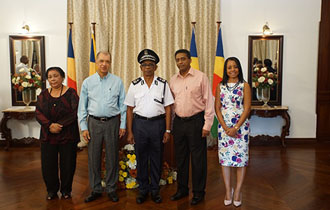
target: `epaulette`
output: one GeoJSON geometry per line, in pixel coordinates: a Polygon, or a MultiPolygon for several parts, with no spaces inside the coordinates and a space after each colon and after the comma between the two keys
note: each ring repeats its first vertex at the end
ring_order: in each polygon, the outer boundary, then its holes
{"type": "Polygon", "coordinates": [[[141,77],[138,78],[132,81],[133,85],[135,85],[139,83],[142,79],[141,77]]]}
{"type": "Polygon", "coordinates": [[[157,77],[157,80],[163,83],[166,83],[166,80],[160,77],[157,77]]]}

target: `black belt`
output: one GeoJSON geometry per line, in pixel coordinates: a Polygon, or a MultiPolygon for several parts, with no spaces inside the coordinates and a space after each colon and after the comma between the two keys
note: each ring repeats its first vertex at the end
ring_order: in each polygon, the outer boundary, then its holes
{"type": "Polygon", "coordinates": [[[146,120],[154,121],[155,120],[164,119],[165,118],[165,114],[160,115],[153,117],[148,118],[148,117],[141,116],[137,114],[134,114],[134,118],[146,120]]]}
{"type": "Polygon", "coordinates": [[[204,111],[202,112],[201,112],[189,117],[181,117],[176,114],[175,115],[176,118],[183,121],[188,121],[196,119],[204,115],[204,111]]]}
{"type": "Polygon", "coordinates": [[[90,117],[97,120],[104,122],[114,118],[118,116],[118,115],[110,117],[98,117],[91,115],[88,116],[90,117]]]}

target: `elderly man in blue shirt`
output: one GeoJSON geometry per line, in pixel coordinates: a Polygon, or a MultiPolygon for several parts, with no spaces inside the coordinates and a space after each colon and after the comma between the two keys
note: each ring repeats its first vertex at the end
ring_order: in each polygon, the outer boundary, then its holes
{"type": "Polygon", "coordinates": [[[125,92],[122,80],[118,77],[110,73],[109,70],[111,63],[111,56],[109,52],[98,52],[96,62],[97,68],[97,72],[84,80],[81,91],[78,112],[78,118],[84,139],[88,142],[88,162],[89,180],[92,191],[90,195],[85,200],[85,202],[90,202],[102,196],[103,189],[101,183],[101,158],[103,141],[105,142],[106,176],[105,178],[106,184],[105,190],[110,200],[116,203],[119,199],[116,193],[116,185],[118,178],[118,140],[125,135],[126,129],[126,104],[124,106],[125,92]]]}

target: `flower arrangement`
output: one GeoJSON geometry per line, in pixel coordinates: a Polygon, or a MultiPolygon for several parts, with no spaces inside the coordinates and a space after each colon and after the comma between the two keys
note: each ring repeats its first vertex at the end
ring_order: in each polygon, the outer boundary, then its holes
{"type": "Polygon", "coordinates": [[[174,180],[175,182],[177,178],[177,172],[170,168],[167,162],[164,162],[163,165],[162,173],[159,185],[173,184],[174,180]]]}
{"type": "Polygon", "coordinates": [[[133,189],[138,187],[138,185],[136,181],[137,173],[136,165],[137,165],[136,157],[135,153],[134,146],[133,144],[128,144],[123,147],[119,153],[119,159],[120,157],[119,166],[119,188],[122,189],[133,189]]]}
{"type": "MultiPolygon", "coordinates": [[[[119,177],[118,188],[121,189],[134,189],[138,187],[138,184],[136,180],[137,174],[137,170],[136,168],[137,164],[135,152],[133,144],[126,144],[119,152],[119,177]]],[[[168,164],[164,161],[163,168],[160,183],[158,184],[162,185],[171,184],[176,180],[176,172],[170,168],[168,164]]]]}
{"type": "Polygon", "coordinates": [[[12,77],[12,82],[14,89],[16,89],[19,91],[21,91],[29,89],[37,89],[41,87],[41,76],[35,72],[35,70],[31,68],[27,69],[24,68],[20,69],[18,75],[16,72],[12,77]]]}
{"type": "Polygon", "coordinates": [[[260,67],[255,67],[253,71],[252,80],[252,87],[255,88],[264,88],[268,87],[270,88],[276,86],[277,82],[277,74],[269,72],[268,71],[266,67],[258,68],[260,67]]]}

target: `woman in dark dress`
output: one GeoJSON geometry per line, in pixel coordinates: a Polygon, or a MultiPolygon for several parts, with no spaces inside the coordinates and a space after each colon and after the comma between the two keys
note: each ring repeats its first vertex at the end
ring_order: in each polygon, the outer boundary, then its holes
{"type": "Polygon", "coordinates": [[[43,178],[47,188],[47,200],[51,200],[57,197],[57,192],[60,190],[62,197],[66,199],[71,198],[72,185],[76,164],[76,158],[77,144],[79,141],[79,134],[77,117],[77,113],[79,98],[75,90],[63,85],[65,74],[61,68],[57,67],[49,67],[46,72],[46,77],[49,83],[50,88],[43,90],[38,97],[36,108],[36,119],[41,125],[40,137],[41,145],[41,161],[43,178]]]}

